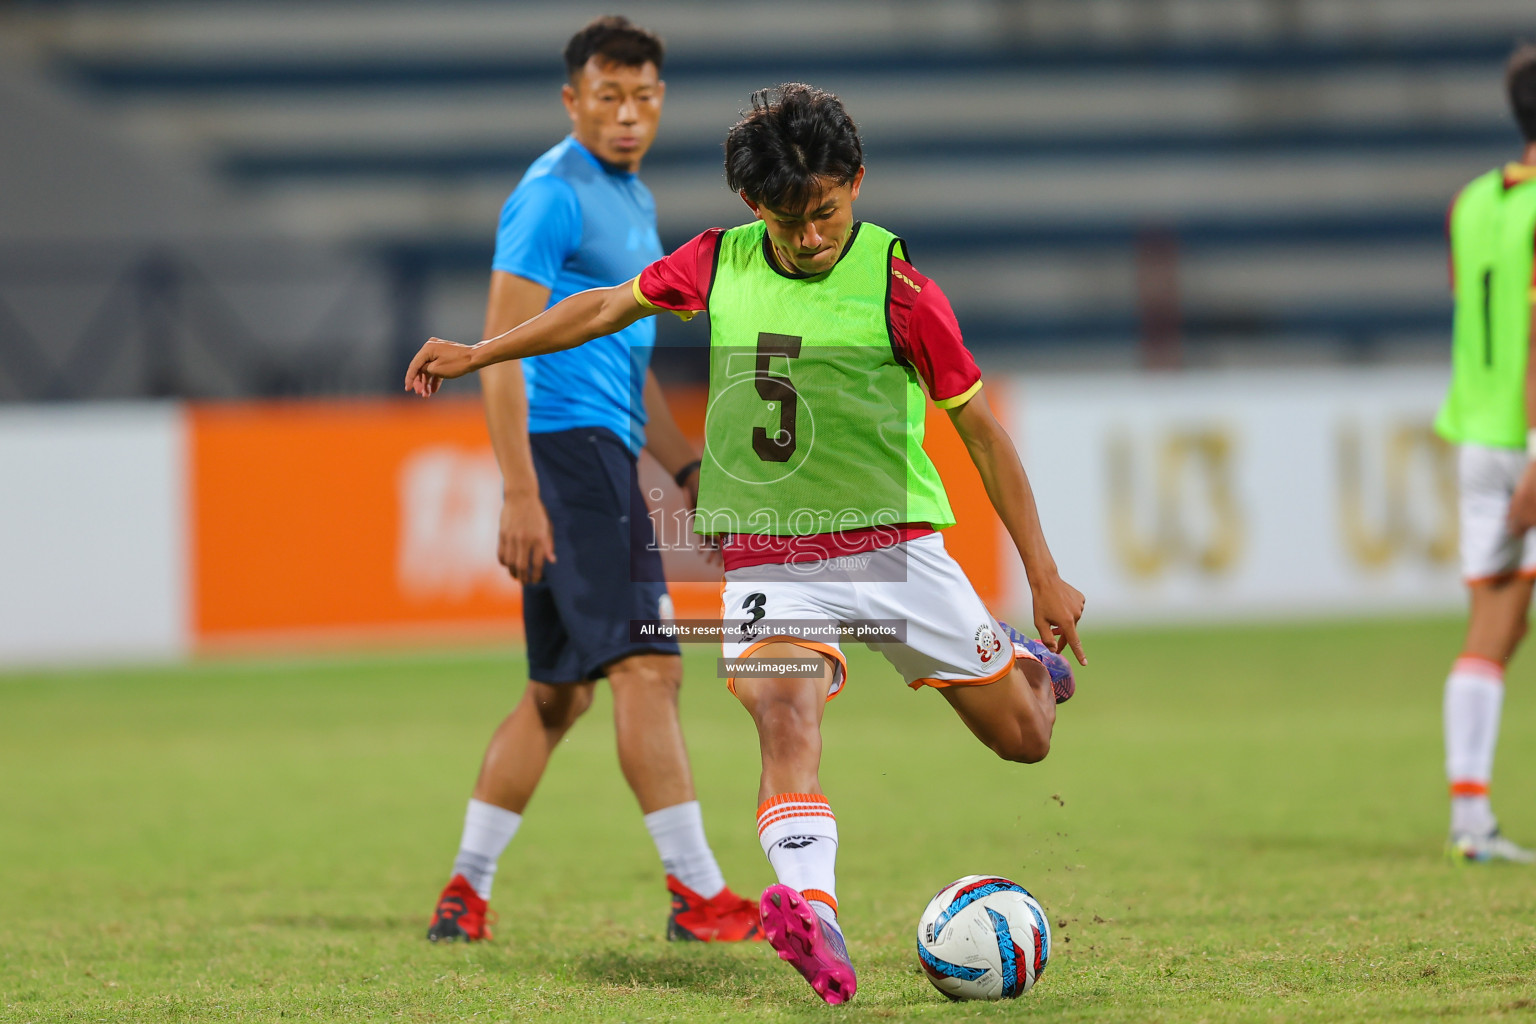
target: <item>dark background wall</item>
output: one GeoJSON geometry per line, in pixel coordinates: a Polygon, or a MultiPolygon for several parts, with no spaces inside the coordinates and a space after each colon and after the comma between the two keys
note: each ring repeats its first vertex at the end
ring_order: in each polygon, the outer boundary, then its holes
{"type": "MultiPolygon", "coordinates": [[[[720,137],[753,88],[797,78],[839,92],[865,132],[870,172],[860,212],[908,237],[917,263],[945,286],[984,365],[1014,369],[1442,359],[1449,332],[1442,217],[1460,183],[1519,152],[1500,89],[1502,62],[1516,38],[1536,35],[1536,9],[1519,0],[971,0],[859,0],[849,3],[739,3],[650,2],[630,13],[668,38],[668,97],[661,138],[645,167],[668,246],[744,212],[720,182],[720,137]]],[[[0,4],[0,400],[364,392],[393,390],[404,358],[428,332],[468,340],[479,333],[496,212],[528,162],[565,132],[559,51],[571,31],[606,9],[571,3],[150,2],[145,0],[36,1],[0,4]]],[[[694,354],[671,351],[658,359],[669,376],[697,372],[694,354]]],[[[704,331],[665,324],[664,346],[697,346],[704,331]]]]}

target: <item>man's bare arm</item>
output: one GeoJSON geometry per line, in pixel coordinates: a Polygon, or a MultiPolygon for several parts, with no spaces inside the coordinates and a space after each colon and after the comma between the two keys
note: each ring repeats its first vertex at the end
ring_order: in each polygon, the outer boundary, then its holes
{"type": "Polygon", "coordinates": [[[687,465],[698,460],[697,452],[676,424],[665,396],[653,370],[648,369],[644,390],[644,402],[647,413],[646,448],[670,475],[674,476],[687,465]]]}
{"type": "MultiPolygon", "coordinates": [[[[540,582],[545,561],[556,560],[551,525],[541,500],[527,432],[527,398],[521,363],[514,360],[487,367],[480,377],[489,436],[504,481],[504,498],[498,533],[497,559],[520,583],[540,582]]],[[[503,271],[492,271],[483,336],[495,338],[543,312],[551,290],[535,282],[503,271]]]]}
{"type": "MultiPolygon", "coordinates": [[[[682,469],[693,463],[695,467],[680,481],[687,498],[690,512],[697,509],[700,475],[698,463],[699,456],[694,447],[677,425],[671,413],[669,405],[653,371],[648,370],[644,393],[644,400],[648,415],[646,447],[668,473],[675,478],[682,469]]],[[[721,556],[714,538],[704,537],[699,541],[706,562],[717,565],[721,556]]]]}
{"type": "MultiPolygon", "coordinates": [[[[1528,452],[1531,458],[1510,502],[1508,516],[1510,531],[1519,534],[1536,527],[1536,452],[1528,452]]],[[[1532,351],[1528,352],[1524,386],[1524,401],[1528,431],[1536,428],[1536,308],[1533,308],[1530,343],[1532,351]]],[[[1527,447],[1531,447],[1529,439],[1527,447]]]]}
{"type": "Polygon", "coordinates": [[[1057,651],[1069,645],[1081,665],[1087,661],[1075,628],[1084,608],[1083,595],[1062,580],[1044,537],[1029,481],[1010,438],[993,414],[982,392],[948,414],[980,475],[991,502],[1017,548],[1027,574],[1033,599],[1035,623],[1043,642],[1057,651]]]}
{"type": "Polygon", "coordinates": [[[643,317],[659,312],[657,308],[643,306],[634,295],[633,281],[614,286],[578,292],[517,327],[473,345],[464,345],[434,338],[428,341],[412,360],[405,379],[405,388],[425,397],[435,393],[444,379],[457,378],[495,363],[577,347],[585,342],[620,331],[643,317]]]}

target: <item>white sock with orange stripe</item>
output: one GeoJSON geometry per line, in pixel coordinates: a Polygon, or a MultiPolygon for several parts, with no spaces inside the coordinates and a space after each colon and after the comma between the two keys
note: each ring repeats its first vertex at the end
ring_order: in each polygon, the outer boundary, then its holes
{"type": "Polygon", "coordinates": [[[1497,827],[1488,795],[1503,700],[1503,666],[1486,658],[1464,655],[1457,659],[1447,680],[1444,695],[1444,721],[1447,775],[1451,794],[1451,830],[1454,835],[1485,836],[1497,827]]]}
{"type": "Polygon", "coordinates": [[[825,797],[819,794],[789,793],[768,798],[758,809],[758,828],[761,845],[780,883],[800,891],[820,916],[836,927],[837,921],[835,866],[838,838],[836,820],[825,797]]]}

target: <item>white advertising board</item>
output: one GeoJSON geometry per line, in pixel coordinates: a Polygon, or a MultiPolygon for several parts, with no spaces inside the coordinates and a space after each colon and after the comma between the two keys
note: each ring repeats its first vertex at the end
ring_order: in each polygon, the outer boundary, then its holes
{"type": "Polygon", "coordinates": [[[184,415],[178,405],[147,404],[28,406],[0,409],[0,665],[177,656],[188,650],[184,415]]]}
{"type": "MultiPolygon", "coordinates": [[[[1406,611],[1452,611],[1463,603],[1458,571],[1454,452],[1430,430],[1449,371],[1389,367],[1379,368],[1028,377],[1010,381],[1009,425],[1033,481],[1046,532],[1064,576],[1086,594],[1089,622],[1116,623],[1370,615],[1406,611]]],[[[1028,587],[1014,558],[1010,589],[1013,607],[1028,608],[1028,587]]]]}

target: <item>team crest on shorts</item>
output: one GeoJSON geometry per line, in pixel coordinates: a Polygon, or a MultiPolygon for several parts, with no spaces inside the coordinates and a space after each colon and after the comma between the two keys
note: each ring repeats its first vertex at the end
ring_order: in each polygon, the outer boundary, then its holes
{"type": "Polygon", "coordinates": [[[1002,647],[1000,640],[992,626],[983,623],[974,634],[977,652],[983,665],[990,665],[1002,647]]]}

